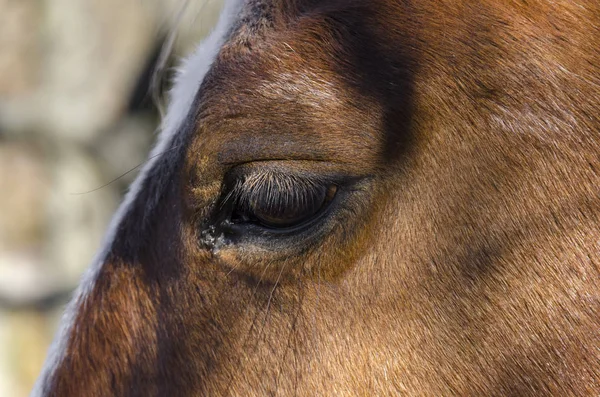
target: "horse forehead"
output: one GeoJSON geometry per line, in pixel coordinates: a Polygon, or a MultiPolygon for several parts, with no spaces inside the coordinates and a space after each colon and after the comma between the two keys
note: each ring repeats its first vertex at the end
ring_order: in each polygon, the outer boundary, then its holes
{"type": "MultiPolygon", "coordinates": [[[[325,115],[339,114],[340,107],[347,103],[348,92],[339,83],[339,79],[332,72],[333,57],[329,54],[317,53],[317,46],[302,40],[305,27],[290,26],[289,22],[304,17],[298,13],[298,2],[294,2],[294,10],[290,10],[290,1],[249,0],[241,7],[237,20],[233,25],[199,91],[195,107],[201,129],[212,132],[227,130],[220,127],[243,115],[245,125],[264,131],[271,131],[263,125],[287,120],[294,131],[323,131],[317,128],[299,125],[307,122],[308,118],[299,116],[310,114],[310,122],[326,119],[325,115]]],[[[235,131],[248,135],[251,128],[235,131]]],[[[323,24],[318,27],[325,30],[327,26],[323,24]]]]}

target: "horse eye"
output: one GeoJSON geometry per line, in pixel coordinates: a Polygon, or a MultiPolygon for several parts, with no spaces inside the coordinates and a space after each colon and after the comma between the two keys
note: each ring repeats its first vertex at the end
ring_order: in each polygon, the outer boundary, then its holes
{"type": "Polygon", "coordinates": [[[292,186],[288,184],[269,184],[252,190],[245,201],[240,203],[232,215],[232,222],[251,222],[268,228],[277,229],[288,228],[303,224],[311,219],[327,206],[335,196],[337,189],[336,185],[301,185],[292,186]]]}

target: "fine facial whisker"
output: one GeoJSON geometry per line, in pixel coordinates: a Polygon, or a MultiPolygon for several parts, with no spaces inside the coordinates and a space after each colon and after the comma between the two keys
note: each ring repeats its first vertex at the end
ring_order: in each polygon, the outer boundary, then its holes
{"type": "Polygon", "coordinates": [[[176,145],[172,147],[161,152],[151,156],[145,160],[134,167],[106,183],[97,188],[88,191],[82,192],[73,193],[69,194],[75,196],[89,194],[100,190],[112,184],[145,165],[150,161],[160,156],[181,146],[182,145],[176,145]]]}
{"type": "MultiPolygon", "coordinates": [[[[270,265],[270,262],[263,270],[259,279],[253,291],[249,302],[244,312],[243,317],[246,317],[252,307],[253,307],[251,303],[256,297],[257,291],[270,265]]],[[[250,327],[241,345],[241,349],[244,350],[248,343],[255,327],[260,313],[258,309],[255,314],[250,327]]],[[[233,382],[233,372],[229,379],[228,385],[226,390],[228,392],[233,382]]],[[[238,354],[237,365],[240,364],[243,356],[238,354]]],[[[255,347],[258,345],[258,338],[257,343],[255,347]]],[[[255,300],[258,301],[258,299],[255,300]]]]}

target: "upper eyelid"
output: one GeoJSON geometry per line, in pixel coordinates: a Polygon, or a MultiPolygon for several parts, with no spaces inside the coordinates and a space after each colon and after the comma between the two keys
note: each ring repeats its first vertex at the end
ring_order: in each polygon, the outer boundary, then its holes
{"type": "Polygon", "coordinates": [[[233,187],[227,194],[224,201],[237,200],[244,198],[248,199],[254,193],[261,190],[271,189],[274,187],[280,187],[281,192],[285,190],[289,191],[300,190],[306,191],[310,189],[324,186],[330,183],[330,182],[309,176],[301,176],[279,172],[262,172],[250,174],[242,180],[238,180],[233,187]]]}
{"type": "Polygon", "coordinates": [[[351,188],[354,183],[363,180],[368,180],[374,178],[373,174],[355,175],[346,173],[335,168],[331,169],[326,169],[320,168],[318,173],[301,167],[292,167],[288,164],[295,161],[260,161],[256,162],[251,162],[234,167],[227,173],[224,179],[223,186],[218,205],[220,212],[228,205],[230,205],[243,196],[248,195],[251,191],[248,187],[247,181],[255,179],[263,178],[268,175],[281,177],[288,180],[302,181],[306,187],[310,183],[315,186],[320,185],[334,184],[339,187],[351,188]]]}
{"type": "Polygon", "coordinates": [[[320,180],[322,178],[316,178],[312,176],[300,176],[293,174],[273,171],[254,173],[247,176],[244,180],[241,187],[245,189],[251,190],[269,185],[277,185],[286,188],[290,188],[294,184],[301,184],[306,186],[311,185],[323,184],[325,182],[320,180]]]}

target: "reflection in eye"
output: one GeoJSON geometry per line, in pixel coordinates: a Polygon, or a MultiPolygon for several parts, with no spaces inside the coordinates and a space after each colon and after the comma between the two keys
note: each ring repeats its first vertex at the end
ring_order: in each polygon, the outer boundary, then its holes
{"type": "Polygon", "coordinates": [[[234,205],[231,221],[235,223],[254,223],[266,227],[276,229],[287,228],[299,225],[310,220],[329,204],[337,192],[337,186],[334,184],[298,176],[276,172],[269,172],[250,175],[236,185],[232,194],[234,205]]]}

